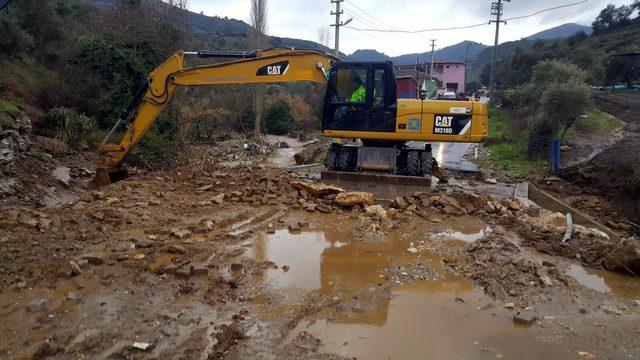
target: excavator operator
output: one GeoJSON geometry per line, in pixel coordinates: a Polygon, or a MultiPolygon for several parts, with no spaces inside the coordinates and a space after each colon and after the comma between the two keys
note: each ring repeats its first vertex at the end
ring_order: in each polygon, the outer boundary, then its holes
{"type": "Polygon", "coordinates": [[[357,103],[364,103],[366,100],[366,84],[364,80],[362,80],[359,76],[356,80],[360,85],[352,94],[350,98],[350,102],[357,103]]]}

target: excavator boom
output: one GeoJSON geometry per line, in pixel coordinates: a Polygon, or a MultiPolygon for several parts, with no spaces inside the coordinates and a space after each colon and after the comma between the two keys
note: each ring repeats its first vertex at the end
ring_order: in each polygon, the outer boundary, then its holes
{"type": "Polygon", "coordinates": [[[171,101],[177,86],[202,86],[236,84],[256,84],[302,82],[311,82],[325,84],[327,80],[326,72],[338,58],[322,52],[311,50],[273,49],[247,53],[191,52],[178,51],[149,75],[148,85],[132,107],[129,115],[132,119],[118,144],[103,143],[98,149],[103,156],[97,170],[95,185],[100,186],[126,178],[128,174],[123,162],[132,149],[150,128],[161,113],[167,103],[171,101]],[[237,58],[233,61],[186,68],[184,66],[186,56],[197,56],[201,58],[237,58]]]}

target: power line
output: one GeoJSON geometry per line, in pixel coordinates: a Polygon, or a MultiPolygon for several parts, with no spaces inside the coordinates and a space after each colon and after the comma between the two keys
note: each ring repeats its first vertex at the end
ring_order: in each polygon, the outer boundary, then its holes
{"type": "Polygon", "coordinates": [[[504,21],[517,20],[532,17],[540,14],[546,12],[559,9],[576,6],[579,5],[589,2],[591,0],[584,0],[582,1],[570,4],[563,5],[545,9],[539,11],[528,15],[504,19],[504,21]]]}
{"type": "MultiPolygon", "coordinates": [[[[365,25],[372,26],[379,29],[376,25],[359,16],[356,14],[349,12],[351,11],[346,10],[345,13],[364,23],[365,25]]],[[[362,32],[362,33],[374,38],[379,39],[381,39],[379,37],[371,35],[366,32],[362,32]]],[[[382,34],[390,37],[391,35],[387,33],[382,33],[382,34]]]]}
{"type": "Polygon", "coordinates": [[[446,28],[439,28],[416,30],[403,30],[381,29],[367,29],[357,28],[350,26],[345,26],[345,27],[356,30],[368,32],[403,33],[407,33],[414,34],[427,32],[444,31],[455,30],[468,29],[477,27],[481,26],[485,26],[489,24],[487,20],[487,22],[485,22],[467,26],[463,26],[446,28]]]}
{"type": "Polygon", "coordinates": [[[352,4],[351,0],[347,0],[348,4],[367,16],[372,19],[376,22],[382,25],[391,28],[389,29],[398,30],[396,28],[390,25],[389,25],[375,17],[371,15],[367,12],[353,3],[352,4]]]}
{"type": "MultiPolygon", "coordinates": [[[[357,13],[355,13],[352,9],[346,8],[346,12],[353,17],[361,22],[365,25],[370,27],[371,29],[375,29],[382,30],[381,26],[367,19],[361,15],[357,13]]],[[[397,38],[399,36],[398,34],[388,33],[382,33],[387,36],[392,37],[392,36],[397,38]]],[[[383,24],[383,26],[387,26],[389,25],[383,24]]]]}
{"type": "MultiPolygon", "coordinates": [[[[398,33],[402,33],[415,34],[420,33],[442,31],[461,30],[474,28],[487,25],[491,22],[487,21],[486,22],[465,26],[461,26],[445,28],[436,28],[417,30],[408,30],[386,29],[374,29],[356,28],[351,26],[347,26],[347,28],[367,32],[375,32],[398,33]]],[[[588,2],[592,0],[582,0],[582,1],[564,5],[543,9],[532,14],[522,16],[503,19],[503,21],[508,21],[524,19],[538,15],[542,13],[554,10],[580,5],[588,2]]]]}

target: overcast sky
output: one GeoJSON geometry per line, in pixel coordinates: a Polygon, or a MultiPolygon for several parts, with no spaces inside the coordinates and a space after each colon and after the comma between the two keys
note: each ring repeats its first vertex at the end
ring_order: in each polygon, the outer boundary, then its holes
{"type": "MultiPolygon", "coordinates": [[[[487,21],[490,17],[490,0],[345,0],[342,5],[345,11],[344,18],[354,17],[351,26],[359,28],[372,28],[412,30],[471,25],[487,21]]],[[[348,54],[358,49],[374,49],[394,56],[427,51],[429,39],[436,38],[438,49],[465,40],[470,40],[487,44],[493,44],[495,26],[486,25],[474,29],[407,34],[363,33],[353,29],[342,28],[340,39],[340,50],[348,54]]],[[[334,17],[329,15],[329,11],[336,6],[328,0],[268,0],[269,21],[268,34],[272,35],[318,41],[318,30],[334,21],[334,17]]],[[[512,21],[502,28],[500,42],[516,40],[546,29],[569,22],[590,25],[601,9],[610,3],[617,5],[628,4],[633,0],[591,0],[584,4],[573,7],[551,11],[523,20],[512,21]]],[[[250,8],[250,0],[189,0],[189,10],[196,12],[201,11],[210,16],[218,15],[248,21],[250,8]]],[[[546,8],[577,2],[579,0],[513,0],[505,5],[504,13],[506,18],[530,14],[546,8]]],[[[331,31],[332,45],[334,31],[332,26],[331,31]]]]}

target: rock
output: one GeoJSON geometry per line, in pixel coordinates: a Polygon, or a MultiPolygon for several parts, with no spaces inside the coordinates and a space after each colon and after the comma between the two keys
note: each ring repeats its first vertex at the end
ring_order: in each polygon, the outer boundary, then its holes
{"type": "Polygon", "coordinates": [[[188,249],[183,246],[175,244],[173,244],[168,247],[168,251],[169,253],[180,254],[184,254],[188,253],[188,249]]]}
{"type": "Polygon", "coordinates": [[[640,299],[637,299],[633,301],[635,307],[636,305],[636,307],[640,306],[640,299]]]}
{"type": "Polygon", "coordinates": [[[298,225],[301,228],[309,228],[309,226],[310,226],[308,222],[300,221],[299,220],[298,225]]]}
{"type": "Polygon", "coordinates": [[[512,288],[509,292],[508,291],[509,295],[513,297],[517,297],[519,295],[517,291],[513,289],[512,288]]]}
{"type": "Polygon", "coordinates": [[[83,269],[87,268],[89,264],[88,260],[84,259],[81,259],[76,262],[78,266],[82,269],[83,269]]]}
{"type": "Polygon", "coordinates": [[[344,207],[352,207],[358,205],[362,206],[366,206],[373,205],[375,199],[373,193],[361,192],[344,192],[336,195],[335,202],[337,204],[344,207]]]}
{"type": "Polygon", "coordinates": [[[515,303],[511,302],[509,302],[504,304],[504,308],[509,309],[514,309],[515,307],[515,303]]]}
{"type": "Polygon", "coordinates": [[[165,274],[175,274],[178,270],[177,266],[173,263],[169,263],[162,268],[162,272],[165,274]]]}
{"type": "Polygon", "coordinates": [[[178,269],[174,272],[175,276],[180,277],[178,278],[186,279],[190,278],[192,274],[191,267],[192,266],[186,265],[185,265],[178,269]]]}
{"type": "Polygon", "coordinates": [[[205,265],[201,264],[191,265],[191,273],[195,276],[204,276],[208,274],[208,269],[205,265]]]}
{"type": "Polygon", "coordinates": [[[402,210],[406,209],[409,205],[409,203],[402,197],[396,197],[390,204],[391,207],[397,208],[402,210]]]}
{"type": "Polygon", "coordinates": [[[291,183],[294,188],[305,191],[310,194],[317,197],[322,197],[328,195],[336,195],[345,191],[340,188],[334,186],[328,185],[321,183],[311,183],[299,181],[295,181],[291,183]]]}
{"type": "Polygon", "coordinates": [[[510,210],[518,211],[522,210],[522,205],[518,201],[511,199],[505,199],[504,202],[505,206],[510,210]]]}
{"type": "Polygon", "coordinates": [[[225,194],[220,194],[215,196],[211,199],[213,202],[214,203],[220,205],[224,203],[225,199],[225,194]]]}
{"type": "Polygon", "coordinates": [[[140,342],[134,342],[132,346],[132,348],[136,349],[137,350],[146,351],[152,348],[150,343],[140,342]]]}
{"type": "Polygon", "coordinates": [[[182,239],[187,237],[192,234],[191,233],[189,230],[183,229],[171,229],[170,231],[170,235],[175,238],[182,239]]]}
{"type": "Polygon", "coordinates": [[[27,312],[34,313],[42,311],[45,309],[45,300],[43,299],[34,299],[32,302],[27,305],[27,312]]]}
{"type": "Polygon", "coordinates": [[[77,296],[75,292],[69,292],[67,295],[67,300],[76,300],[77,298],[77,296]]]}
{"type": "Polygon", "coordinates": [[[549,276],[544,275],[546,276],[540,276],[539,279],[540,283],[546,286],[553,286],[553,283],[549,276]]]}
{"type": "Polygon", "coordinates": [[[104,263],[105,259],[103,255],[94,253],[88,253],[90,254],[85,254],[81,256],[81,260],[86,260],[89,264],[96,265],[100,265],[104,263]]]}
{"type": "Polygon", "coordinates": [[[595,359],[595,357],[594,355],[587,352],[581,351],[579,353],[578,351],[579,358],[582,360],[588,360],[595,359]]]}
{"type": "Polygon", "coordinates": [[[318,205],[316,208],[319,212],[328,214],[333,212],[333,210],[330,206],[324,205],[318,205]]]}
{"type": "Polygon", "coordinates": [[[365,207],[366,213],[368,214],[379,218],[382,219],[387,217],[387,213],[385,209],[382,206],[378,205],[373,205],[371,206],[365,207]]]}
{"type": "Polygon", "coordinates": [[[288,265],[284,265],[283,267],[282,265],[282,269],[284,272],[288,272],[290,268],[288,265]]]}
{"type": "Polygon", "coordinates": [[[289,225],[288,228],[289,232],[293,234],[297,234],[301,233],[301,229],[299,225],[297,224],[291,224],[293,225],[289,225]]]}
{"type": "Polygon", "coordinates": [[[483,179],[484,182],[488,184],[498,184],[498,181],[496,179],[490,178],[486,178],[488,179],[483,179]]]}
{"type": "Polygon", "coordinates": [[[517,313],[514,317],[514,322],[521,325],[526,325],[528,326],[534,324],[538,318],[539,317],[532,312],[527,310],[517,313]]]}
{"type": "Polygon", "coordinates": [[[143,239],[133,238],[132,241],[138,249],[139,248],[149,248],[154,246],[155,244],[155,242],[151,240],[147,239],[143,239]]]}
{"type": "Polygon", "coordinates": [[[152,199],[148,201],[149,205],[154,206],[160,206],[161,204],[160,200],[152,199]]]}
{"type": "Polygon", "coordinates": [[[564,145],[560,147],[560,151],[563,152],[567,152],[571,150],[572,148],[570,146],[564,145]]]}
{"type": "Polygon", "coordinates": [[[198,192],[205,192],[210,190],[213,189],[214,185],[213,184],[209,184],[201,187],[196,190],[198,192]]]}
{"type": "Polygon", "coordinates": [[[311,212],[315,212],[317,209],[317,205],[314,203],[306,203],[302,205],[304,206],[303,207],[306,211],[311,212]]]}
{"type": "Polygon", "coordinates": [[[82,268],[73,260],[69,262],[69,265],[71,269],[71,273],[73,276],[77,276],[82,274],[83,272],[82,268]]]}
{"type": "Polygon", "coordinates": [[[410,243],[410,247],[408,248],[407,249],[408,252],[414,254],[418,252],[417,248],[415,248],[414,243],[410,243]]]}
{"type": "Polygon", "coordinates": [[[18,292],[19,291],[23,290],[27,288],[27,284],[26,281],[22,280],[21,280],[16,283],[15,288],[18,292]]]}
{"type": "Polygon", "coordinates": [[[542,264],[544,267],[548,267],[551,268],[556,266],[555,263],[545,260],[544,261],[543,259],[542,264]]]}
{"type": "Polygon", "coordinates": [[[610,307],[606,306],[602,306],[602,310],[607,314],[613,315],[617,315],[619,316],[623,315],[621,311],[617,309],[610,307]]]}

